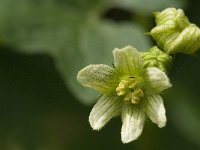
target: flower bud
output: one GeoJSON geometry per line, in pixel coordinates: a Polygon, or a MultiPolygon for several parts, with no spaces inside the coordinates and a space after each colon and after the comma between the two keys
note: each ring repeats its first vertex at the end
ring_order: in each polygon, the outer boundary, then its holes
{"type": "Polygon", "coordinates": [[[168,54],[167,54],[162,51],[156,46],[153,47],[146,52],[142,53],[143,63],[144,61],[144,67],[156,67],[165,72],[169,71],[169,70],[171,66],[172,61],[172,57],[168,54]]]}
{"type": "Polygon", "coordinates": [[[185,15],[182,9],[168,8],[161,12],[157,12],[155,13],[156,27],[155,27],[151,30],[150,34],[156,41],[159,47],[167,53],[170,54],[180,53],[184,53],[189,55],[193,55],[198,49],[200,46],[200,29],[194,24],[190,23],[188,19],[185,15]]]}

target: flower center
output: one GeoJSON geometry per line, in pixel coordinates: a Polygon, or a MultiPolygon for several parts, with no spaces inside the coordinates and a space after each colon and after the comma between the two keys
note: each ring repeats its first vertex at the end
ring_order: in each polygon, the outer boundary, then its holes
{"type": "Polygon", "coordinates": [[[129,103],[136,104],[140,103],[141,99],[144,95],[143,91],[142,90],[138,85],[139,85],[139,81],[137,81],[135,77],[129,77],[129,78],[125,80],[121,80],[121,81],[116,89],[117,95],[122,96],[125,98],[123,99],[125,103],[129,103]]]}

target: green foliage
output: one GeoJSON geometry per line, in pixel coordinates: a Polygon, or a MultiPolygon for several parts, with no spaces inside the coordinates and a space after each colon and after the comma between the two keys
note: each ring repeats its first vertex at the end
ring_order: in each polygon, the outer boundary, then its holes
{"type": "Polygon", "coordinates": [[[2,11],[0,18],[1,21],[0,26],[0,36],[4,44],[11,46],[20,52],[24,52],[29,54],[44,53],[50,55],[54,59],[59,72],[60,72],[68,87],[77,98],[84,103],[88,104],[94,101],[96,97],[96,95],[88,90],[84,90],[77,84],[76,77],[77,72],[84,66],[93,63],[112,63],[112,50],[116,47],[122,47],[126,45],[133,45],[139,49],[143,50],[148,48],[149,44],[148,38],[144,36],[144,30],[135,23],[125,23],[117,24],[100,18],[102,14],[98,14],[90,7],[86,9],[79,1],[66,1],[60,1],[60,3],[55,1],[40,1],[24,0],[20,3],[13,0],[1,0],[0,10],[2,11]],[[10,11],[11,8],[14,11],[10,11]]]}
{"type": "Polygon", "coordinates": [[[117,6],[119,6],[123,7],[127,9],[133,10],[137,13],[145,15],[149,15],[153,12],[164,9],[168,7],[178,7],[182,8],[185,7],[186,3],[186,0],[122,0],[112,0],[115,1],[117,6]]]}
{"type": "MultiPolygon", "coordinates": [[[[11,46],[17,51],[29,54],[36,54],[43,53],[52,56],[58,69],[70,91],[77,97],[77,99],[86,104],[94,102],[96,98],[96,94],[87,89],[82,89],[76,80],[76,74],[81,68],[89,64],[96,63],[107,63],[112,64],[112,50],[116,47],[120,48],[130,44],[140,50],[144,50],[150,47],[149,39],[144,34],[146,31],[136,23],[133,20],[132,23],[116,23],[103,19],[102,15],[106,12],[108,8],[116,7],[121,7],[125,9],[129,6],[131,11],[133,10],[137,12],[145,12],[145,10],[150,14],[152,10],[160,9],[169,4],[164,1],[155,0],[147,1],[150,3],[158,3],[158,5],[148,5],[153,7],[148,8],[144,7],[143,2],[130,0],[121,1],[115,0],[110,1],[90,0],[85,1],[79,0],[21,0],[20,2],[13,0],[0,0],[0,38],[1,44],[11,46]]],[[[178,0],[174,2],[181,6],[183,4],[178,0]]]]}

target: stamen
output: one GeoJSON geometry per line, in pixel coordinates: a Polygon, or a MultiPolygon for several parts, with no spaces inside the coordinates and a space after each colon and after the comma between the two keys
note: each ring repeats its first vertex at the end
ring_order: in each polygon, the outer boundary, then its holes
{"type": "Polygon", "coordinates": [[[141,88],[138,87],[139,83],[139,80],[136,80],[135,77],[130,77],[126,80],[122,80],[119,84],[119,85],[116,89],[116,91],[119,96],[123,96],[124,97],[123,99],[126,104],[133,103],[131,104],[136,104],[140,103],[141,99],[144,95],[144,94],[141,88]]]}
{"type": "Polygon", "coordinates": [[[133,96],[131,100],[131,103],[136,104],[138,104],[140,102],[140,98],[135,96],[133,96]]]}

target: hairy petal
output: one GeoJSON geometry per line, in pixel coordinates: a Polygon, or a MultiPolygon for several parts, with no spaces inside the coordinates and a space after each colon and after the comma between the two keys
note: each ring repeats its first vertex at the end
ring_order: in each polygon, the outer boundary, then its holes
{"type": "Polygon", "coordinates": [[[172,86],[169,80],[169,79],[165,73],[159,69],[155,67],[149,67],[151,68],[147,68],[147,72],[146,79],[147,86],[149,89],[147,90],[147,94],[152,94],[159,93],[166,89],[171,87],[172,86]]]}
{"type": "Polygon", "coordinates": [[[122,106],[122,121],[123,123],[121,131],[121,139],[123,143],[128,143],[132,141],[137,139],[141,134],[142,132],[145,119],[145,115],[143,111],[138,105],[126,104],[122,106]]]}
{"type": "Polygon", "coordinates": [[[113,95],[102,95],[104,96],[100,97],[98,101],[94,106],[91,112],[89,117],[89,121],[91,126],[94,130],[99,130],[112,118],[120,114],[121,110],[121,107],[122,101],[119,96],[113,95]]]}
{"type": "Polygon", "coordinates": [[[113,91],[114,91],[118,84],[119,83],[117,75],[115,69],[109,66],[101,64],[97,65],[90,65],[86,67],[79,71],[78,76],[77,74],[77,79],[80,83],[81,84],[86,87],[92,88],[103,94],[108,94],[113,91]]]}
{"type": "Polygon", "coordinates": [[[146,113],[150,119],[151,119],[153,123],[155,123],[161,128],[165,126],[166,125],[166,121],[167,121],[165,113],[167,112],[165,112],[165,108],[164,106],[162,97],[159,95],[151,95],[153,96],[149,96],[147,97],[146,110],[145,108],[146,112],[146,113]]]}
{"type": "Polygon", "coordinates": [[[115,48],[113,52],[114,58],[115,66],[122,74],[131,75],[136,75],[142,71],[142,60],[140,55],[138,51],[134,48],[130,46],[127,46],[121,49],[115,48]]]}

